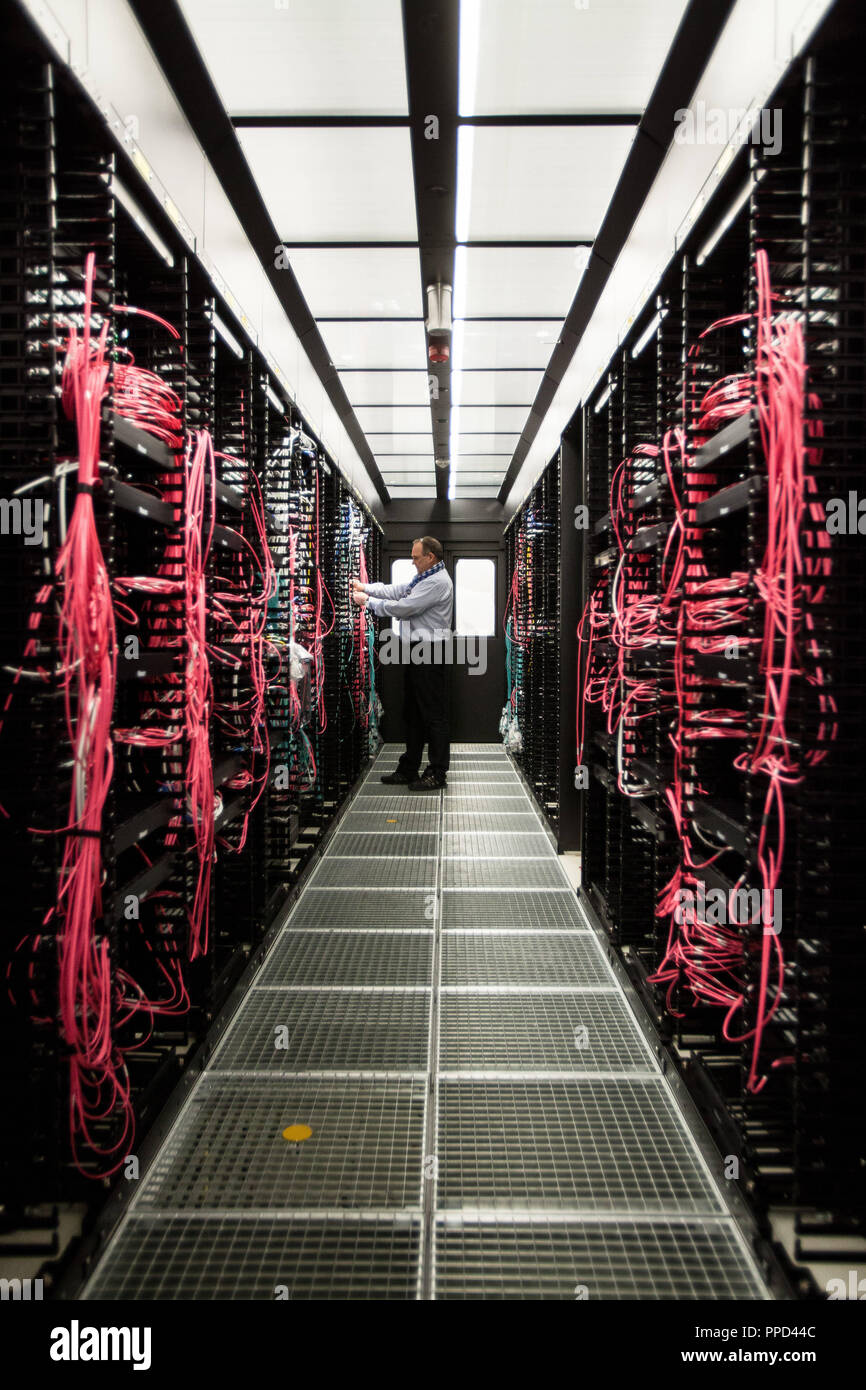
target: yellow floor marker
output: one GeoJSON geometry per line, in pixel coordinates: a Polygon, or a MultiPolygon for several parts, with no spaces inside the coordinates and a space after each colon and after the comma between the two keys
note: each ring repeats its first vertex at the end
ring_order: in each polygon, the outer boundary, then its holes
{"type": "Polygon", "coordinates": [[[299,1143],[308,1139],[312,1134],[312,1130],[308,1125],[302,1124],[293,1124],[286,1128],[282,1133],[282,1137],[289,1142],[299,1143]]]}

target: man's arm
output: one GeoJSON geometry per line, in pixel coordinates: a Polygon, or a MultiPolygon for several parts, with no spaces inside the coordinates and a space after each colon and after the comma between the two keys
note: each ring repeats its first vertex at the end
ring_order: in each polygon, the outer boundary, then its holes
{"type": "Polygon", "coordinates": [[[372,583],[362,584],[357,581],[355,587],[365,592],[372,598],[390,600],[401,600],[409,589],[408,584],[402,584],[390,585],[382,583],[372,583]]]}
{"type": "Polygon", "coordinates": [[[408,596],[389,601],[384,597],[372,597],[368,607],[377,616],[384,615],[400,619],[418,615],[435,604],[440,603],[448,585],[436,576],[428,583],[419,585],[408,596]]]}

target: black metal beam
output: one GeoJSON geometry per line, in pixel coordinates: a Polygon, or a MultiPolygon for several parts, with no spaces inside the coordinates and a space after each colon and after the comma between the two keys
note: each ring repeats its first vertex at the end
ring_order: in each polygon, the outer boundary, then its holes
{"type": "MultiPolygon", "coordinates": [[[[340,128],[406,128],[412,124],[412,116],[384,115],[348,115],[314,114],[304,115],[271,113],[264,115],[249,115],[237,114],[230,117],[235,128],[269,128],[302,129],[340,128]]],[[[584,113],[476,115],[457,119],[457,124],[484,127],[578,127],[638,125],[641,119],[640,113],[632,112],[603,113],[595,112],[584,113]]]]}
{"type": "Polygon", "coordinates": [[[382,502],[387,503],[389,495],[365,435],[360,426],[297,281],[291,268],[277,269],[275,248],[280,245],[279,236],[247,163],[233,127],[177,0],[129,0],[130,6],[178,102],[226,194],[298,338],[361,459],[382,502]]]}
{"type": "MultiPolygon", "coordinates": [[[[416,249],[419,242],[412,240],[365,240],[337,241],[331,240],[299,241],[288,238],[281,243],[287,250],[308,249],[336,250],[399,249],[416,249]]],[[[559,248],[574,249],[581,247],[592,248],[592,241],[577,239],[549,239],[515,240],[468,239],[463,244],[470,248],[539,249],[559,248]]]]}
{"type": "Polygon", "coordinates": [[[621,251],[664,160],[675,131],[675,111],[687,107],[733,7],[734,0],[691,0],[680,24],[650,98],[596,239],[586,268],[555,347],[535,401],[498,496],[505,503],[561,381],[577,349],[621,251]]]}
{"type": "MultiPolygon", "coordinates": [[[[426,320],[426,287],[431,284],[453,285],[456,242],[455,231],[457,166],[459,0],[437,0],[421,6],[414,0],[402,0],[402,10],[415,192],[424,315],[426,320]],[[438,123],[434,130],[430,117],[438,123]]],[[[450,457],[451,362],[440,365],[428,363],[428,377],[436,380],[438,394],[431,392],[431,422],[436,460],[450,457]]],[[[450,466],[436,469],[437,499],[447,499],[450,474],[450,466]]]]}

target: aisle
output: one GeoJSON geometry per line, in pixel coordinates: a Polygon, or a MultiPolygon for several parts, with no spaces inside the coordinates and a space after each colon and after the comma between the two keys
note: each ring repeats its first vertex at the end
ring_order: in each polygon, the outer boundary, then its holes
{"type": "Polygon", "coordinates": [[[455,745],[448,790],[431,796],[383,787],[379,776],[396,765],[397,749],[387,745],[368,775],[146,1177],[87,1287],[87,1298],[231,1299],[244,1298],[742,1298],[766,1296],[764,1285],[576,899],[531,801],[502,748],[484,743],[455,745]],[[302,1143],[282,1136],[294,1124],[313,1131],[302,1143]]]}

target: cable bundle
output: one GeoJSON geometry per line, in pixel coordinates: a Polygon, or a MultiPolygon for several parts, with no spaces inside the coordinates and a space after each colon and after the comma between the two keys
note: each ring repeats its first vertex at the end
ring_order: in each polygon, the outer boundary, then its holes
{"type": "MultiPolygon", "coordinates": [[[[773,315],[768,259],[763,249],[755,258],[758,294],[755,379],[727,377],[702,398],[698,430],[707,429],[750,409],[755,395],[767,480],[768,538],[754,586],[763,604],[763,636],[753,639],[736,631],[749,612],[749,575],[740,573],[691,585],[681,614],[675,663],[679,724],[671,739],[675,751],[674,780],[666,794],[683,847],[683,860],[661,894],[657,913],[671,918],[667,951],[653,980],[674,986],[681,971],[695,998],[727,1009],[722,1031],[728,1040],[753,1043],[746,1089],[758,1093],[767,1082],[758,1070],[764,1031],[781,1004],[785,964],[778,927],[767,914],[780,880],[785,841],[784,787],[800,782],[804,768],[826,757],[826,748],[796,750],[785,725],[794,678],[804,676],[819,692],[822,739],[835,737],[835,704],[824,688],[811,607],[823,598],[823,585],[803,584],[802,576],[818,581],[830,574],[829,540],[813,479],[805,474],[806,458],[816,467],[821,451],[807,448],[804,440],[805,352],[802,324],[790,315],[773,315]],[[693,910],[678,903],[683,886],[694,888],[698,874],[724,852],[724,848],[696,864],[685,828],[682,795],[684,740],[731,739],[751,745],[732,758],[735,769],[767,778],[757,851],[762,907],[753,921],[736,923],[733,929],[707,923],[693,910]],[[684,651],[721,651],[732,639],[760,647],[762,707],[756,732],[751,731],[746,711],[726,708],[697,709],[685,686],[684,651]],[[755,1026],[736,1037],[731,1030],[732,1018],[744,1005],[742,926],[762,926],[755,1026]],[[817,538],[803,561],[802,532],[807,511],[817,538]],[[801,628],[807,632],[806,650],[815,661],[812,671],[805,670],[799,651],[801,628]],[[685,637],[685,622],[699,634],[685,637]]],[[[808,401],[814,410],[820,404],[813,395],[808,401]]],[[[741,315],[720,323],[740,322],[741,315]]]]}
{"type": "Polygon", "coordinates": [[[207,953],[211,875],[214,849],[214,821],[215,801],[210,739],[212,684],[208,660],[206,571],[213,535],[214,519],[212,506],[209,519],[205,524],[207,496],[213,497],[215,488],[215,463],[212,439],[207,431],[196,431],[187,445],[184,463],[187,483],[184,523],[186,661],[185,710],[185,732],[187,744],[186,803],[191,816],[198,868],[190,916],[190,961],[207,953]]]}
{"type": "Polygon", "coordinates": [[[78,443],[78,475],[75,506],[56,561],[57,582],[61,587],[59,632],[67,732],[74,755],[68,823],[60,871],[56,911],[62,923],[59,931],[60,1015],[62,1033],[70,1052],[70,1126],[73,1151],[79,1169],[78,1146],[81,1141],[108,1163],[118,1151],[122,1155],[102,1176],[115,1172],[124,1158],[134,1125],[125,1066],[113,1039],[111,962],[108,937],[95,931],[103,912],[101,839],[103,812],[113,772],[111,726],[116,680],[117,643],[109,577],[95,522],[93,492],[98,483],[98,454],[101,404],[107,390],[109,366],[106,356],[107,321],[94,342],[91,329],[95,259],[91,252],[86,262],[82,337],[71,327],[63,373],[62,398],[67,415],[75,421],[78,443]],[[119,1109],[124,1125],[118,1140],[107,1149],[97,1146],[90,1126],[119,1109]]]}
{"type": "MultiPolygon", "coordinates": [[[[182,403],[177,394],[155,373],[136,365],[131,353],[125,351],[127,360],[119,360],[115,365],[112,405],[116,413],[162,441],[172,452],[179,452],[183,446],[183,432],[181,420],[182,403]]],[[[176,341],[181,336],[174,327],[156,314],[126,305],[114,304],[111,309],[115,312],[139,316],[155,322],[168,331],[176,341]]]]}

